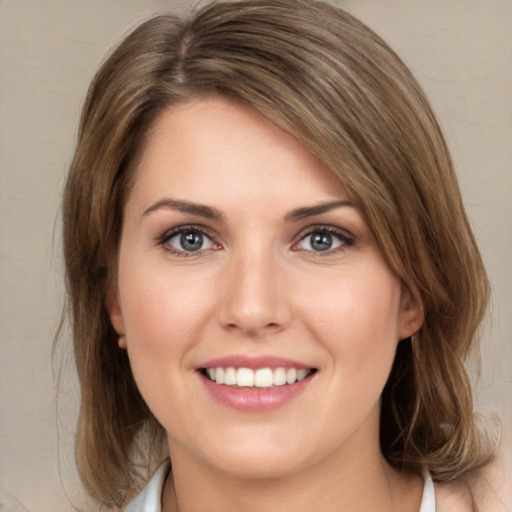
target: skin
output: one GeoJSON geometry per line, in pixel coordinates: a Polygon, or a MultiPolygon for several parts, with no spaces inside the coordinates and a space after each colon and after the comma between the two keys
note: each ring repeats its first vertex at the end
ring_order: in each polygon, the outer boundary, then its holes
{"type": "Polygon", "coordinates": [[[512,483],[510,477],[512,473],[512,442],[510,431],[503,431],[499,451],[490,463],[467,474],[465,479],[445,484],[436,484],[436,497],[439,512],[471,512],[475,511],[488,512],[510,512],[512,508],[512,483]]]}
{"type": "Polygon", "coordinates": [[[423,320],[421,309],[411,293],[390,269],[361,213],[352,204],[341,182],[292,137],[254,111],[220,98],[200,99],[165,111],[149,136],[125,210],[119,257],[117,289],[112,291],[108,304],[111,320],[120,337],[120,346],[128,350],[133,373],[145,401],[167,431],[173,471],[164,488],[163,507],[164,512],[205,510],[336,511],[342,510],[418,512],[423,479],[395,472],[382,457],[378,442],[380,397],[390,370],[398,341],[417,331],[423,320]],[[207,392],[197,367],[207,360],[234,354],[278,356],[299,361],[316,370],[302,394],[275,410],[260,412],[239,411],[217,401],[207,392]],[[206,233],[199,251],[184,251],[175,229],[190,230],[199,226],[206,233]],[[174,200],[208,206],[223,217],[215,218],[177,208],[174,200]],[[316,215],[289,217],[292,211],[342,201],[339,205],[316,215]],[[332,248],[325,251],[313,250],[311,231],[331,236],[332,248]]]}

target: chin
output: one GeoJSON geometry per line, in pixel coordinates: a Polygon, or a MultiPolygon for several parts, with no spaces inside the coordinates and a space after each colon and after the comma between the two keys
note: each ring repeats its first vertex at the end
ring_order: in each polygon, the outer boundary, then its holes
{"type": "Polygon", "coordinates": [[[304,449],[306,443],[291,439],[289,433],[285,435],[274,432],[270,435],[262,435],[262,433],[239,432],[238,435],[229,432],[223,440],[221,436],[214,439],[204,440],[201,447],[195,447],[195,455],[215,471],[234,478],[259,480],[285,477],[298,471],[307,466],[309,457],[304,449]]]}
{"type": "Polygon", "coordinates": [[[216,463],[217,470],[234,478],[250,480],[257,480],[276,479],[286,477],[301,470],[305,466],[304,461],[297,460],[297,453],[293,454],[275,453],[271,455],[263,454],[259,451],[249,453],[245,452],[241,452],[216,463]]]}

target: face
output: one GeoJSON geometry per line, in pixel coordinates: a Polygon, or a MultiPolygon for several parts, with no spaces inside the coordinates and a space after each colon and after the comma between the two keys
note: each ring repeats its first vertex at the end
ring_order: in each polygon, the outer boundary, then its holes
{"type": "Polygon", "coordinates": [[[118,266],[118,285],[109,300],[109,312],[123,348],[127,348],[134,376],[146,402],[167,432],[171,456],[176,460],[240,476],[255,477],[284,475],[323,465],[328,460],[351,461],[369,450],[378,451],[379,398],[389,373],[398,340],[409,336],[420,320],[417,305],[383,258],[372,233],[339,180],[293,138],[254,111],[222,99],[204,99],[170,109],[163,114],[150,135],[125,210],[118,266]]]}

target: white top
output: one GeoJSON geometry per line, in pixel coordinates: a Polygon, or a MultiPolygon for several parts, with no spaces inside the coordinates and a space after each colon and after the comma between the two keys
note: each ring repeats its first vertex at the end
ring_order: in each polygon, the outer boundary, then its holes
{"type": "MultiPolygon", "coordinates": [[[[166,460],[157,470],[141,493],[131,502],[125,510],[125,512],[161,512],[161,498],[165,481],[170,468],[170,461],[166,460]]],[[[436,512],[435,507],[435,492],[432,479],[428,471],[424,471],[424,482],[425,480],[423,495],[419,512],[436,512]]]]}
{"type": "Polygon", "coordinates": [[[164,486],[170,467],[170,460],[166,459],[159,467],[139,495],[125,508],[124,512],[161,512],[161,500],[164,486]]]}
{"type": "Polygon", "coordinates": [[[433,481],[429,471],[425,469],[423,473],[424,481],[424,486],[423,495],[420,507],[419,512],[436,512],[435,491],[433,481]]]}

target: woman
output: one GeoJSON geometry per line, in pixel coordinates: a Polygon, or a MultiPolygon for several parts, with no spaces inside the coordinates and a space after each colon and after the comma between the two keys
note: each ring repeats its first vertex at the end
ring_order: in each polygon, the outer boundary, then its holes
{"type": "Polygon", "coordinates": [[[463,208],[447,146],[423,92],[402,62],[378,36],[348,14],[323,3],[301,0],[247,0],[209,4],[184,21],[168,15],[151,19],[128,36],[106,61],[93,81],[83,112],[77,148],[66,188],[63,211],[65,252],[76,361],[82,392],[77,448],[78,467],[88,491],[108,507],[126,507],[169,451],[171,464],[165,461],[128,510],[196,511],[201,510],[422,510],[471,510],[474,505],[472,474],[490,461],[495,446],[475,420],[464,362],[475,344],[474,336],[484,314],[489,294],[488,280],[463,208]],[[434,490],[431,481],[449,483],[434,490]]]}

